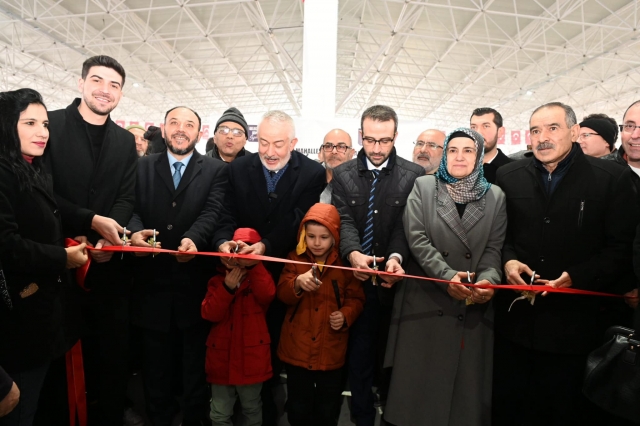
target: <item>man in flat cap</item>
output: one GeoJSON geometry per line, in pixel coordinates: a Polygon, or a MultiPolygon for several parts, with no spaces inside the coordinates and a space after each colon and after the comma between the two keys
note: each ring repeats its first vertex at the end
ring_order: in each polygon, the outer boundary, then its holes
{"type": "Polygon", "coordinates": [[[230,162],[239,157],[244,156],[246,152],[244,148],[249,133],[248,126],[242,113],[236,107],[231,107],[224,112],[217,122],[214,131],[213,140],[214,144],[212,149],[205,154],[208,156],[219,159],[225,162],[230,162]]]}

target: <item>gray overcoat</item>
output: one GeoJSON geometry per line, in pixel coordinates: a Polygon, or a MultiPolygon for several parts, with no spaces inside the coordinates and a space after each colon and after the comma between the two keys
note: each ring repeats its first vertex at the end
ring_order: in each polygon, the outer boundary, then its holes
{"type": "MultiPolygon", "coordinates": [[[[494,314],[491,302],[466,306],[464,301],[457,301],[447,293],[445,284],[415,279],[404,279],[397,286],[385,360],[385,367],[393,367],[391,382],[384,419],[398,426],[462,426],[491,425],[491,416],[493,337],[493,322],[494,314]]],[[[408,199],[403,218],[405,232],[412,254],[407,270],[407,274],[450,280],[458,271],[476,272],[476,281],[486,279],[492,283],[499,283],[501,278],[501,251],[505,237],[507,223],[505,197],[501,189],[494,184],[480,200],[467,204],[462,220],[444,184],[431,175],[418,178],[408,199]]]]}

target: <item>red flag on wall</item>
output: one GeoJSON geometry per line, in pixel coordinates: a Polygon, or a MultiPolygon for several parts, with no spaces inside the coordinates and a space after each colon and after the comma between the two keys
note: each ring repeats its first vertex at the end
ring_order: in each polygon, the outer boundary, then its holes
{"type": "Polygon", "coordinates": [[[123,128],[125,127],[125,121],[123,120],[116,120],[115,123],[119,126],[123,128]]]}
{"type": "Polygon", "coordinates": [[[505,134],[503,133],[498,139],[497,144],[504,144],[505,142],[505,134]]]}
{"type": "Polygon", "coordinates": [[[525,133],[525,140],[527,145],[531,145],[530,135],[530,131],[528,130],[526,130],[525,133]]]}
{"type": "Polygon", "coordinates": [[[202,128],[202,139],[207,140],[209,139],[209,125],[203,125],[202,128]]]}
{"type": "Polygon", "coordinates": [[[148,129],[149,127],[154,125],[154,123],[152,122],[145,122],[145,126],[144,124],[145,129],[149,130],[148,129]]]}
{"type": "Polygon", "coordinates": [[[511,132],[511,144],[514,145],[519,145],[521,142],[521,138],[520,131],[518,130],[514,130],[512,131],[511,132]]]}

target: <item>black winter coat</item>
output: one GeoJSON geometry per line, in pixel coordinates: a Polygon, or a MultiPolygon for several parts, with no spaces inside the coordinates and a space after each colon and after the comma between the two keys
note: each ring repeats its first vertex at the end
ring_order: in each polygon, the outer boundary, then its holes
{"type": "MultiPolygon", "coordinates": [[[[628,175],[631,171],[611,162],[586,156],[578,148],[565,176],[549,198],[543,190],[539,171],[534,167],[534,159],[521,160],[499,168],[497,176],[497,185],[501,187],[507,198],[508,228],[503,254],[503,263],[514,259],[526,264],[544,279],[558,279],[565,270],[571,278],[573,288],[609,292],[623,275],[629,273],[631,266],[631,246],[638,220],[638,209],[628,175]]],[[[516,302],[508,313],[509,305],[519,294],[509,290],[497,292],[494,302],[496,313],[496,331],[509,340],[528,348],[551,353],[585,354],[601,343],[602,337],[599,326],[601,299],[597,297],[553,294],[536,298],[534,307],[526,301],[516,302]]]]}
{"type": "MultiPolygon", "coordinates": [[[[306,213],[313,204],[317,203],[326,183],[325,169],[318,163],[293,150],[287,170],[277,183],[274,194],[269,196],[260,158],[258,153],[248,154],[229,163],[229,186],[225,199],[226,208],[222,226],[215,236],[216,250],[222,242],[232,239],[235,229],[248,227],[254,229],[259,233],[266,248],[265,256],[286,258],[289,252],[295,248],[299,224],[306,213]]],[[[269,264],[265,265],[276,281],[282,268],[282,264],[269,264]]]]}
{"type": "Polygon", "coordinates": [[[514,160],[505,155],[499,148],[498,153],[491,163],[487,163],[483,164],[484,177],[489,183],[496,184],[496,175],[498,168],[499,168],[514,161],[514,160]]]}
{"type": "MultiPolygon", "coordinates": [[[[134,233],[146,229],[156,229],[159,233],[157,239],[163,249],[177,250],[183,238],[190,238],[200,252],[209,250],[211,238],[217,229],[223,207],[224,193],[228,183],[228,168],[225,163],[194,152],[188,163],[177,189],[174,188],[167,152],[145,156],[139,160],[135,211],[127,227],[134,233]]],[[[156,256],[140,257],[135,259],[133,272],[134,280],[132,321],[140,327],[168,332],[172,315],[180,327],[188,327],[201,322],[200,305],[206,294],[208,279],[216,273],[208,258],[198,257],[181,264],[172,255],[160,254],[156,256]]]]}
{"type": "MultiPolygon", "coordinates": [[[[391,253],[399,253],[403,258],[403,262],[408,262],[410,253],[404,231],[402,217],[408,196],[413,188],[416,178],[425,174],[424,168],[398,156],[394,147],[388,159],[387,166],[382,169],[376,188],[374,206],[377,216],[374,217],[373,238],[373,251],[376,256],[384,256],[386,261],[391,253]]],[[[348,263],[348,254],[354,251],[362,252],[361,244],[366,223],[371,185],[373,181],[373,173],[368,170],[364,149],[361,149],[355,159],[341,165],[334,170],[332,182],[333,189],[332,202],[339,212],[341,217],[340,244],[340,252],[348,263]]],[[[385,266],[383,262],[378,269],[383,270],[385,266]]]]}
{"type": "Polygon", "coordinates": [[[0,260],[13,306],[11,311],[0,298],[0,365],[10,372],[17,372],[36,367],[62,353],[61,338],[61,309],[59,297],[60,283],[66,276],[66,255],[59,212],[50,187],[46,188],[35,187],[30,191],[21,191],[15,176],[6,164],[0,164],[0,260]],[[32,283],[38,286],[37,292],[23,298],[19,294],[32,283]]]}

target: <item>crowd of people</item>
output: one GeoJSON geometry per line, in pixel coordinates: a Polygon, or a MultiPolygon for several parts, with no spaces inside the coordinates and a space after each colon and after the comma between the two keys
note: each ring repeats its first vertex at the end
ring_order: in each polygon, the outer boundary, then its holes
{"type": "Polygon", "coordinates": [[[109,116],[122,97],[126,71],[113,57],[95,55],[84,62],[78,84],[80,95],[65,109],[48,112],[39,93],[28,88],[0,93],[0,426],[64,425],[75,419],[71,378],[84,373],[89,426],[142,425],[125,393],[133,370],[141,369],[146,415],[153,426],[170,426],[179,412],[184,425],[277,425],[279,416],[273,390],[286,376],[288,421],[291,426],[337,426],[344,388],[349,389],[351,419],[357,426],[373,426],[380,411],[383,424],[456,426],[623,425],[628,423],[588,401],[581,391],[587,354],[600,345],[605,330],[612,325],[632,326],[638,293],[634,262],[640,265],[640,237],[635,240],[640,214],[640,100],[627,108],[620,124],[604,114],[591,114],[579,123],[572,107],[555,101],[538,107],[530,117],[531,149],[508,158],[496,145],[504,134],[503,117],[494,108],[473,109],[469,122],[450,132],[430,128],[417,136],[411,161],[397,155],[398,116],[391,107],[376,104],[363,111],[360,128],[362,147],[357,153],[346,130],[332,128],[321,141],[319,163],[296,151],[295,121],[283,111],[265,112],[257,128],[258,153],[245,150],[249,129],[243,114],[232,106],[218,119],[204,156],[194,148],[202,136],[200,115],[185,105],[167,110],[162,128],[118,127],[109,116]],[[624,300],[553,293],[561,287],[625,294],[624,300]],[[548,285],[549,293],[475,287],[474,284],[548,285]],[[134,247],[138,251],[116,254],[108,246],[134,247]],[[174,253],[153,253],[152,249],[169,249],[174,253]],[[217,252],[220,256],[199,256],[200,252],[217,252]]]}

